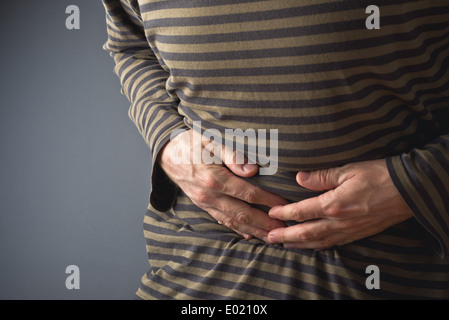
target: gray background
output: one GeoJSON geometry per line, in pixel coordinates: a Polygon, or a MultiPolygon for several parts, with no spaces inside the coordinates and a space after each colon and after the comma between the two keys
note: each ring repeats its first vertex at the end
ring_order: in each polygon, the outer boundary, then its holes
{"type": "Polygon", "coordinates": [[[106,39],[105,15],[101,0],[47,1],[19,0],[3,2],[0,11],[0,83],[0,299],[133,299],[141,277],[148,270],[142,224],[148,202],[150,159],[149,151],[127,114],[129,103],[120,93],[119,80],[113,72],[113,61],[101,47],[106,39]],[[77,5],[81,13],[80,30],[67,30],[65,26],[67,5],[77,5]],[[67,290],[65,267],[74,264],[80,268],[80,290],[67,290]]]}

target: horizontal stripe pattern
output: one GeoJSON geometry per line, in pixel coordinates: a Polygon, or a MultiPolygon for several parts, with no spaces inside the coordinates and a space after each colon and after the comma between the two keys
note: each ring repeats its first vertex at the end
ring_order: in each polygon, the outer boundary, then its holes
{"type": "Polygon", "coordinates": [[[104,48],[112,54],[123,92],[131,102],[129,114],[152,151],[153,158],[151,199],[144,225],[151,270],[143,277],[138,297],[153,299],[185,298],[288,299],[449,298],[449,283],[449,102],[449,5],[446,0],[426,1],[389,0],[376,3],[381,9],[381,29],[367,30],[365,9],[372,2],[361,0],[251,1],[228,0],[219,2],[208,0],[177,1],[125,0],[103,0],[106,11],[108,39],[104,48]],[[157,155],[174,130],[193,127],[193,121],[201,121],[202,130],[215,129],[223,133],[228,129],[277,129],[279,133],[279,169],[275,175],[248,178],[252,183],[297,202],[318,194],[298,186],[295,181],[296,171],[334,167],[357,161],[386,158],[391,177],[416,218],[373,237],[343,247],[316,253],[305,250],[287,250],[255,241],[245,241],[218,224],[181,193],[176,197],[176,190],[155,162],[157,155]],[[365,267],[370,264],[378,265],[382,271],[382,290],[370,291],[365,288],[365,267]]]}
{"type": "Polygon", "coordinates": [[[434,258],[418,235],[424,233],[416,222],[412,221],[399,225],[380,234],[347,246],[316,252],[312,250],[286,250],[279,246],[268,245],[257,239],[246,241],[212,220],[212,218],[192,204],[182,193],[173,209],[165,213],[148,211],[144,223],[144,229],[152,272],[143,276],[142,283],[138,295],[151,299],[174,297],[181,299],[373,299],[402,299],[447,298],[449,283],[447,261],[434,258]],[[365,287],[366,267],[375,263],[381,270],[381,290],[370,291],[365,287]]]}

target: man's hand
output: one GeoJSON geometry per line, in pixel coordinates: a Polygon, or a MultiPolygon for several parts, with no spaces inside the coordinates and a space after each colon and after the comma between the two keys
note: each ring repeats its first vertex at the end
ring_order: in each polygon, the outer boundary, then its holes
{"type": "Polygon", "coordinates": [[[285,248],[303,248],[321,250],[337,245],[343,245],[378,233],[394,225],[413,217],[412,213],[400,196],[391,179],[384,159],[349,164],[342,167],[308,172],[299,172],[297,176],[297,182],[304,187],[312,190],[321,191],[330,190],[317,197],[304,200],[300,202],[272,208],[269,213],[270,217],[286,221],[297,221],[302,223],[290,227],[277,229],[270,232],[268,237],[269,243],[284,243],[285,248]]]}
{"type": "Polygon", "coordinates": [[[193,203],[208,213],[221,224],[233,230],[247,239],[254,237],[267,240],[268,231],[285,226],[283,222],[269,217],[266,212],[254,208],[249,204],[261,204],[270,208],[289,203],[279,196],[261,189],[238,177],[250,177],[258,173],[258,165],[245,163],[241,164],[236,163],[236,152],[227,150],[220,146],[219,147],[192,130],[189,130],[180,134],[166,144],[159,154],[158,162],[170,179],[180,187],[193,203]],[[210,164],[204,163],[201,158],[193,153],[199,150],[203,153],[204,149],[214,157],[218,157],[223,161],[216,161],[210,164]],[[200,146],[194,146],[195,141],[200,141],[200,146]],[[190,158],[185,159],[186,153],[190,158]]]}

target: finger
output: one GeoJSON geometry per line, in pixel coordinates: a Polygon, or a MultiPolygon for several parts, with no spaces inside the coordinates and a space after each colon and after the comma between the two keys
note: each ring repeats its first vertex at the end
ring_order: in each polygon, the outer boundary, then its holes
{"type": "Polygon", "coordinates": [[[243,164],[236,164],[232,163],[230,164],[226,164],[226,165],[229,169],[231,171],[235,174],[242,177],[251,177],[257,174],[259,170],[259,166],[255,164],[247,164],[249,163],[243,164]]]}
{"type": "MultiPolygon", "coordinates": [[[[225,224],[221,221],[226,221],[226,219],[228,219],[227,215],[226,215],[219,211],[218,210],[209,208],[207,212],[208,212],[210,216],[217,220],[217,223],[221,225],[223,225],[225,224]]],[[[253,235],[244,233],[242,231],[234,229],[230,229],[234,232],[238,234],[247,240],[249,240],[253,238],[253,235]]]]}
{"type": "Polygon", "coordinates": [[[289,243],[284,244],[284,248],[289,249],[314,249],[315,251],[319,251],[337,246],[342,246],[353,242],[361,238],[350,238],[347,234],[343,233],[337,233],[330,236],[325,239],[317,240],[311,242],[307,242],[289,243]]]}
{"type": "Polygon", "coordinates": [[[341,182],[339,181],[340,177],[340,168],[328,168],[330,169],[325,169],[308,172],[302,171],[298,173],[296,177],[297,183],[306,188],[311,190],[320,191],[333,189],[339,186],[341,182]]]}
{"type": "MultiPolygon", "coordinates": [[[[247,240],[249,240],[253,238],[253,236],[248,234],[245,234],[241,232],[238,230],[233,230],[233,231],[241,236],[247,240]]],[[[218,224],[223,225],[223,223],[222,222],[217,220],[218,224]]]]}
{"type": "Polygon", "coordinates": [[[260,239],[266,239],[269,231],[279,228],[285,227],[284,223],[278,220],[270,218],[266,213],[260,210],[253,208],[246,203],[231,197],[221,197],[221,201],[217,201],[214,208],[208,208],[207,212],[222,224],[230,229],[237,231],[240,234],[244,234],[254,236],[260,239]]]}
{"type": "Polygon", "coordinates": [[[372,235],[378,232],[367,226],[359,226],[356,231],[350,226],[355,226],[352,222],[344,221],[336,221],[325,219],[320,219],[286,228],[273,230],[268,235],[268,243],[284,243],[284,248],[293,248],[312,249],[319,250],[329,248],[335,246],[341,246],[372,235]]]}
{"type": "Polygon", "coordinates": [[[276,229],[269,232],[268,237],[268,241],[271,243],[307,243],[311,242],[318,241],[327,237],[338,231],[338,227],[336,222],[326,219],[317,219],[319,220],[314,220],[288,227],[276,229]]]}
{"type": "Polygon", "coordinates": [[[242,223],[231,217],[215,209],[208,209],[208,213],[213,217],[221,224],[231,230],[235,232],[243,237],[248,240],[254,237],[261,239],[266,241],[268,233],[268,231],[263,229],[258,228],[251,225],[246,224],[242,223]]]}
{"type": "Polygon", "coordinates": [[[222,145],[213,140],[204,140],[204,137],[203,139],[203,145],[204,149],[202,151],[202,159],[205,164],[223,164],[222,155],[222,145]]]}
{"type": "Polygon", "coordinates": [[[289,203],[289,201],[276,194],[270,192],[256,186],[247,181],[235,176],[231,176],[227,182],[223,186],[223,192],[228,195],[235,198],[242,200],[248,203],[264,205],[270,208],[280,205],[285,205],[289,203]]]}
{"type": "Polygon", "coordinates": [[[212,162],[216,163],[225,164],[231,172],[239,176],[244,177],[249,177],[253,176],[258,173],[259,167],[257,164],[249,162],[246,156],[233,150],[228,148],[220,143],[216,141],[207,139],[204,136],[202,142],[204,149],[207,151],[202,154],[203,161],[210,164],[212,162]]]}
{"type": "Polygon", "coordinates": [[[323,206],[323,201],[322,199],[327,196],[323,195],[303,200],[299,202],[286,205],[282,206],[277,206],[271,209],[268,213],[270,217],[281,220],[286,221],[295,221],[302,222],[310,220],[317,219],[325,217],[325,214],[323,206]]]}
{"type": "Polygon", "coordinates": [[[252,226],[263,230],[270,231],[279,228],[286,227],[285,223],[276,219],[269,217],[267,213],[263,211],[253,207],[247,203],[232,197],[228,196],[222,196],[215,207],[215,208],[223,213],[227,216],[232,219],[239,224],[243,224],[252,226]]]}
{"type": "Polygon", "coordinates": [[[229,169],[232,172],[238,176],[245,177],[249,177],[253,176],[257,174],[259,170],[259,166],[257,164],[249,162],[246,156],[234,150],[232,150],[222,145],[222,154],[221,154],[223,162],[229,169]]]}

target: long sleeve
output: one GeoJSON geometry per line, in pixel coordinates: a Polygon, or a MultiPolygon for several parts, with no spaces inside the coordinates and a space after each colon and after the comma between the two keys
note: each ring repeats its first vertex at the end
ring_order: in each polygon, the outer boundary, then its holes
{"type": "Polygon", "coordinates": [[[276,300],[383,299],[449,299],[449,0],[396,0],[378,1],[376,13],[367,13],[368,0],[279,1],[145,0],[102,0],[107,12],[109,39],[105,47],[113,55],[124,92],[131,101],[130,115],[151,149],[153,162],[151,203],[142,222],[150,268],[142,277],[136,297],[144,299],[272,299],[276,300]],[[364,239],[325,250],[289,249],[254,238],[249,241],[214,220],[208,212],[195,205],[186,194],[169,183],[155,161],[158,152],[174,129],[192,127],[199,120],[201,129],[221,133],[222,142],[230,142],[248,155],[257,153],[257,162],[261,164],[268,158],[276,163],[277,169],[272,175],[256,174],[246,181],[295,203],[321,194],[298,185],[295,178],[297,172],[339,167],[355,162],[386,159],[391,177],[415,217],[364,239]],[[374,278],[380,274],[380,291],[366,286],[368,265],[380,267],[374,278]],[[367,29],[367,21],[380,20],[380,29],[367,29]]]}
{"type": "Polygon", "coordinates": [[[138,1],[132,0],[102,0],[105,9],[108,35],[108,39],[103,48],[113,57],[115,64],[114,71],[120,79],[123,94],[127,97],[130,102],[129,115],[150,148],[152,156],[151,188],[150,201],[155,208],[162,211],[169,210],[175,197],[176,188],[166,176],[156,162],[158,152],[169,139],[171,134],[174,130],[186,127],[177,109],[178,101],[167,93],[166,84],[169,74],[162,66],[148,44],[144,31],[143,23],[139,13],[138,1]]]}
{"type": "Polygon", "coordinates": [[[444,133],[429,143],[422,147],[413,149],[409,152],[393,157],[387,159],[388,166],[393,180],[404,200],[412,211],[415,217],[422,226],[428,231],[433,243],[437,245],[436,250],[439,255],[444,256],[449,255],[449,133],[449,110],[437,114],[441,129],[444,133]]]}

